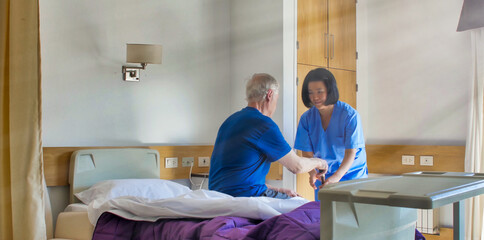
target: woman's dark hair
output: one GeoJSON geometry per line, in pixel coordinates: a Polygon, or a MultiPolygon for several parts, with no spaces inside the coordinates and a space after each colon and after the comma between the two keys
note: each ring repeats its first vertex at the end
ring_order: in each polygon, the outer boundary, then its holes
{"type": "Polygon", "coordinates": [[[317,68],[310,71],[306,76],[303,83],[301,92],[302,100],[305,106],[309,108],[313,106],[309,97],[308,84],[311,82],[321,81],[326,86],[327,90],[327,97],[324,105],[331,105],[336,103],[339,99],[339,92],[337,86],[336,81],[332,73],[326,69],[322,68],[317,68]]]}

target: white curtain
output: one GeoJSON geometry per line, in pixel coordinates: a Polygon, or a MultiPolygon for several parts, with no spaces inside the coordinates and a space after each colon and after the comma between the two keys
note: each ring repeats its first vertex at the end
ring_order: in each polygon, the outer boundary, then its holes
{"type": "MultiPolygon", "coordinates": [[[[465,172],[484,172],[484,168],[483,123],[484,110],[483,106],[484,88],[484,28],[471,29],[471,35],[473,64],[472,69],[472,93],[470,121],[466,144],[466,155],[465,172]]],[[[466,200],[466,239],[473,240],[484,239],[483,226],[484,197],[481,196],[466,200]]]]}
{"type": "Polygon", "coordinates": [[[41,130],[41,97],[39,23],[39,13],[38,0],[0,0],[0,239],[11,240],[41,240],[47,238],[44,204],[44,196],[41,130]]]}

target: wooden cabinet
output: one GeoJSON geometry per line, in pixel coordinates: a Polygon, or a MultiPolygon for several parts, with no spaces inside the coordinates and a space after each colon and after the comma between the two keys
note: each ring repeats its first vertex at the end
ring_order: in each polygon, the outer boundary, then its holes
{"type": "Polygon", "coordinates": [[[356,0],[298,0],[298,21],[297,25],[298,43],[298,63],[302,64],[355,71],[356,71],[356,0]]]}
{"type": "MultiPolygon", "coordinates": [[[[297,119],[299,123],[300,117],[307,109],[302,102],[301,95],[301,88],[305,77],[310,70],[320,67],[326,68],[333,73],[336,79],[341,101],[346,102],[356,109],[356,60],[357,56],[356,49],[356,0],[298,0],[298,12],[297,35],[298,40],[297,63],[298,86],[297,89],[297,119]]],[[[306,173],[297,175],[296,182],[297,180],[296,188],[297,192],[308,200],[314,200],[314,191],[309,184],[309,175],[306,173]]]]}
{"type": "Polygon", "coordinates": [[[303,64],[317,66],[328,67],[327,48],[327,44],[325,34],[327,34],[327,12],[325,0],[298,0],[297,13],[297,39],[298,43],[297,60],[298,64],[303,64]]]}

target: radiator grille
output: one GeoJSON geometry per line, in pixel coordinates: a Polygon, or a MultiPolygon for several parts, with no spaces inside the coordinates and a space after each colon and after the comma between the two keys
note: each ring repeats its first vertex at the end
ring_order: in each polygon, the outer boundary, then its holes
{"type": "Polygon", "coordinates": [[[421,232],[421,233],[432,234],[439,234],[439,225],[440,227],[439,220],[439,209],[437,208],[435,209],[418,209],[417,212],[417,230],[421,232]]]}

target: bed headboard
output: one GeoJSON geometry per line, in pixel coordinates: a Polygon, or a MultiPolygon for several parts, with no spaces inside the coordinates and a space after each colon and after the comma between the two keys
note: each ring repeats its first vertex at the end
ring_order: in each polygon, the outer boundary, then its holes
{"type": "Polygon", "coordinates": [[[157,150],[149,149],[125,148],[120,148],[116,149],[89,149],[76,151],[71,155],[69,172],[70,194],[70,203],[81,202],[73,195],[88,188],[94,184],[103,180],[118,179],[149,178],[160,178],[160,166],[159,153],[157,150]]]}

